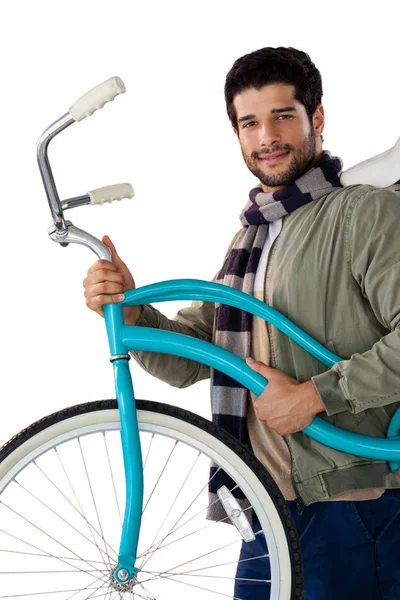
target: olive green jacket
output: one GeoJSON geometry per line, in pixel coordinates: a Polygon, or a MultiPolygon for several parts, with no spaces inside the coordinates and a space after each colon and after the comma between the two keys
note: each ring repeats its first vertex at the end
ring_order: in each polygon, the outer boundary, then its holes
{"type": "MultiPolygon", "coordinates": [[[[342,429],[377,437],[384,437],[391,417],[399,405],[400,399],[400,198],[395,192],[366,186],[350,186],[330,193],[320,200],[313,201],[284,217],[282,230],[270,252],[265,281],[265,301],[290,319],[322,344],[344,359],[329,370],[317,360],[275,328],[268,324],[271,365],[302,382],[312,379],[327,411],[317,415],[342,429]]],[[[328,448],[300,432],[285,436],[291,454],[293,482],[299,497],[306,505],[356,489],[400,487],[400,470],[391,474],[386,462],[361,458],[328,448]]],[[[172,321],[151,306],[145,306],[138,325],[170,330],[213,341],[214,307],[212,303],[194,302],[191,307],[182,309],[172,321]]],[[[211,376],[209,367],[183,358],[153,353],[131,353],[149,373],[175,387],[185,387],[211,376]]]]}

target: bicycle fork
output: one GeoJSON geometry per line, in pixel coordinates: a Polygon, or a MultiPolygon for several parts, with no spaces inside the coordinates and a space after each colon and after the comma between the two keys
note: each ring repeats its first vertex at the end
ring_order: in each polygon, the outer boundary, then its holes
{"type": "Polygon", "coordinates": [[[130,357],[125,346],[121,342],[118,334],[123,323],[122,306],[104,305],[104,312],[111,355],[110,361],[113,363],[115,386],[120,416],[122,445],[126,484],[126,498],[125,511],[117,565],[114,574],[114,584],[121,587],[128,582],[134,581],[139,570],[135,565],[137,556],[137,549],[142,515],[143,497],[143,471],[139,429],[133,388],[129,365],[130,357]]]}

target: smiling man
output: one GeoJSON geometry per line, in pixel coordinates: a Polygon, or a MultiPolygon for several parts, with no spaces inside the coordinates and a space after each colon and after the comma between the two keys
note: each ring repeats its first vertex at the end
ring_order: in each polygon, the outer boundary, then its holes
{"type": "MultiPolygon", "coordinates": [[[[146,371],[176,387],[184,387],[211,376],[213,384],[213,420],[248,445],[272,475],[286,500],[300,536],[305,576],[305,599],[310,600],[371,600],[400,598],[400,562],[397,551],[400,540],[400,476],[390,471],[386,462],[360,458],[328,448],[308,438],[302,431],[317,414],[342,429],[384,438],[389,420],[400,404],[400,235],[400,202],[395,192],[366,186],[342,187],[340,181],[341,161],[323,149],[324,114],[320,73],[306,53],[292,48],[263,48],[237,59],[226,77],[225,90],[226,109],[246,164],[259,182],[251,191],[240,217],[241,225],[214,280],[249,293],[277,309],[343,359],[329,370],[271,325],[231,307],[196,301],[171,320],[151,306],[124,308],[126,323],[171,330],[208,340],[248,358],[250,367],[266,376],[270,383],[257,399],[228,376],[186,359],[152,353],[133,354],[146,371]]],[[[87,306],[102,315],[102,304],[121,301],[125,290],[134,287],[133,277],[108,238],[103,238],[113,254],[113,262],[96,261],[84,282],[87,306]]],[[[243,544],[235,589],[235,599],[259,600],[268,598],[269,561],[251,560],[268,553],[260,535],[254,542],[243,544]]]]}
{"type": "MultiPolygon", "coordinates": [[[[294,181],[304,173],[311,165],[322,157],[322,144],[320,135],[316,140],[315,131],[304,107],[295,97],[295,86],[277,83],[265,86],[258,90],[253,88],[243,91],[235,97],[233,104],[237,115],[234,130],[238,135],[244,160],[248,168],[259,180],[264,193],[276,191],[294,181]]],[[[315,115],[316,131],[322,131],[324,122],[323,105],[319,105],[315,115]]]]}

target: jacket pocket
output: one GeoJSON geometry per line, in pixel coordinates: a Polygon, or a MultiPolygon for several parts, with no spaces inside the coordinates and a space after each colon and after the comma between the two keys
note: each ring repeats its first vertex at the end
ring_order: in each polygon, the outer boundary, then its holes
{"type": "Polygon", "coordinates": [[[349,412],[344,412],[335,414],[331,416],[334,425],[342,429],[356,433],[359,433],[365,435],[370,435],[365,428],[368,418],[365,411],[362,411],[356,414],[349,412]]]}

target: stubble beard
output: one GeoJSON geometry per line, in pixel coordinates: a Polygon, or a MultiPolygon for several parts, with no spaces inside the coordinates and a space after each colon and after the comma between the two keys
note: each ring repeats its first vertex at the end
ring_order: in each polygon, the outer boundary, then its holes
{"type": "Polygon", "coordinates": [[[290,184],[296,180],[309,169],[315,159],[316,141],[313,129],[306,137],[305,135],[303,147],[299,148],[286,144],[274,146],[268,153],[279,152],[284,152],[288,151],[292,153],[292,159],[287,169],[283,172],[272,175],[266,174],[259,165],[259,160],[258,158],[260,154],[267,154],[267,152],[254,152],[250,155],[245,155],[242,150],[243,157],[247,166],[254,176],[258,178],[263,185],[271,188],[281,186],[285,186],[290,184]]]}

